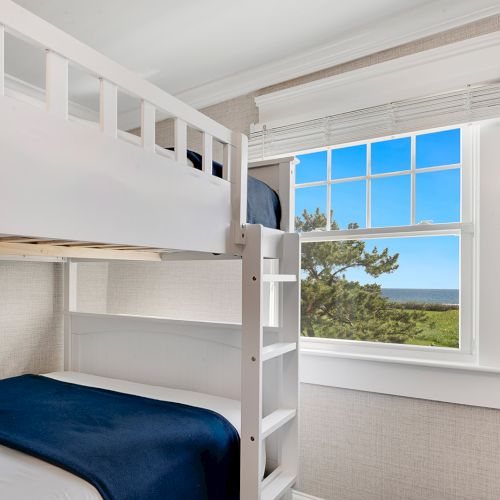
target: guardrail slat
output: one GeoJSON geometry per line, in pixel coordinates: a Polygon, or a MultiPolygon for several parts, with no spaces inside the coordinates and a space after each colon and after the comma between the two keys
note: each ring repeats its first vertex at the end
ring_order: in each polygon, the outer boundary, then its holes
{"type": "Polygon", "coordinates": [[[68,118],[68,60],[58,54],[51,51],[47,51],[46,56],[46,104],[48,112],[55,114],[64,118],[68,118]]]}
{"type": "Polygon", "coordinates": [[[175,118],[175,155],[176,161],[182,164],[187,164],[187,123],[179,118],[175,118]]]}
{"type": "Polygon", "coordinates": [[[142,100],[141,105],[141,137],[142,147],[146,150],[151,152],[155,152],[155,126],[156,128],[155,119],[155,115],[156,111],[153,105],[152,105],[146,101],[142,100]]]}
{"type": "Polygon", "coordinates": [[[103,133],[112,137],[117,137],[118,133],[117,118],[118,113],[117,106],[117,86],[110,82],[104,79],[100,79],[100,127],[103,133]]]}

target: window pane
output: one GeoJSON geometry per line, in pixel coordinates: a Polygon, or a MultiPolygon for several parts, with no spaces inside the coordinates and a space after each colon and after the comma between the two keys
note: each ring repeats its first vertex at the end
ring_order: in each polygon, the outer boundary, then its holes
{"type": "Polygon", "coordinates": [[[460,169],[455,169],[433,172],[427,172],[416,174],[416,222],[429,221],[436,223],[460,222],[460,169]]]}
{"type": "Polygon", "coordinates": [[[355,146],[337,149],[333,149],[331,152],[332,157],[331,158],[332,178],[334,179],[354,177],[357,177],[366,175],[366,162],[367,149],[366,145],[358,145],[360,146],[355,146]]]}
{"type": "Polygon", "coordinates": [[[449,130],[416,136],[416,167],[419,168],[456,164],[460,163],[460,129],[449,130]]]}
{"type": "Polygon", "coordinates": [[[372,153],[372,159],[371,172],[374,174],[391,172],[403,170],[409,170],[411,167],[411,139],[408,137],[372,143],[371,147],[372,153]]]}
{"type": "Polygon", "coordinates": [[[296,167],[296,184],[319,181],[326,181],[327,177],[327,152],[325,151],[296,156],[301,161],[296,167]]]}
{"type": "Polygon", "coordinates": [[[410,175],[399,175],[397,176],[372,179],[372,210],[371,214],[372,218],[372,227],[401,226],[410,224],[411,212],[410,214],[411,200],[411,182],[410,175]]]}
{"type": "Polygon", "coordinates": [[[295,192],[295,216],[300,218],[301,222],[305,222],[304,211],[311,215],[314,214],[318,210],[321,215],[314,218],[314,227],[302,228],[300,223],[296,225],[298,230],[311,230],[317,228],[325,228],[326,224],[326,203],[327,199],[326,192],[326,186],[316,186],[312,187],[298,188],[295,192]]]}
{"type": "Polygon", "coordinates": [[[435,237],[389,238],[361,241],[345,241],[302,244],[302,335],[316,337],[459,348],[459,236],[435,236],[435,237]]]}
{"type": "Polygon", "coordinates": [[[331,185],[331,192],[332,222],[331,229],[349,229],[353,225],[363,228],[366,227],[366,181],[356,181],[340,183],[331,185]]]}

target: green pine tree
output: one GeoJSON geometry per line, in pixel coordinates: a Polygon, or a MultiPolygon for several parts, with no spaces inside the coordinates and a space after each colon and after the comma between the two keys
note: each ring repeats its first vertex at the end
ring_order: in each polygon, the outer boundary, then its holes
{"type": "MultiPolygon", "coordinates": [[[[419,325],[426,321],[425,314],[420,311],[399,309],[381,294],[381,287],[377,284],[363,284],[346,279],[346,273],[349,269],[361,268],[369,275],[376,278],[383,274],[394,272],[398,267],[399,254],[390,255],[387,247],[380,252],[376,247],[369,253],[363,241],[348,240],[343,241],[308,243],[302,244],[302,302],[301,306],[302,320],[302,336],[386,342],[401,343],[421,332],[419,325]]],[[[313,214],[305,210],[301,217],[296,217],[296,228],[300,233],[326,227],[326,216],[317,209],[313,214]]],[[[332,229],[338,229],[338,225],[332,220],[332,229]]],[[[351,230],[359,226],[350,224],[351,230]]]]}

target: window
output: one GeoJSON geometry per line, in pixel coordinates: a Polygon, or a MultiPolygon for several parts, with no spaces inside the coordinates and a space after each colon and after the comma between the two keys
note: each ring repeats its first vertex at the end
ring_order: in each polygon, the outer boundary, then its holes
{"type": "Polygon", "coordinates": [[[466,152],[470,142],[468,128],[457,128],[408,135],[347,146],[335,146],[326,150],[298,156],[300,161],[296,169],[296,228],[302,235],[302,335],[321,341],[333,341],[359,345],[397,345],[410,349],[439,349],[443,352],[467,353],[471,350],[472,270],[472,180],[466,152]]]}

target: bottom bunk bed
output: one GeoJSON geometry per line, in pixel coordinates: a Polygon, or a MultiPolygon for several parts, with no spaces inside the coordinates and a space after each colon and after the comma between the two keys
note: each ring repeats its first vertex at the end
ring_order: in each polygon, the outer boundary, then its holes
{"type": "Polygon", "coordinates": [[[221,500],[239,498],[240,401],[194,392],[136,383],[74,372],[58,372],[41,377],[22,376],[0,382],[0,413],[3,424],[0,428],[0,496],[12,500],[63,498],[79,500],[194,498],[221,500]],[[26,411],[26,405],[31,405],[30,411],[26,411]]]}
{"type": "Polygon", "coordinates": [[[12,500],[56,498],[95,500],[211,499],[274,500],[290,493],[296,478],[298,463],[298,349],[300,282],[299,276],[300,248],[298,235],[265,229],[259,225],[247,225],[242,260],[242,320],[240,324],[218,323],[78,312],[78,262],[70,261],[65,264],[65,318],[64,359],[67,372],[17,377],[0,381],[0,497],[12,500]],[[270,327],[266,321],[266,300],[274,301],[276,319],[270,327]]]}

